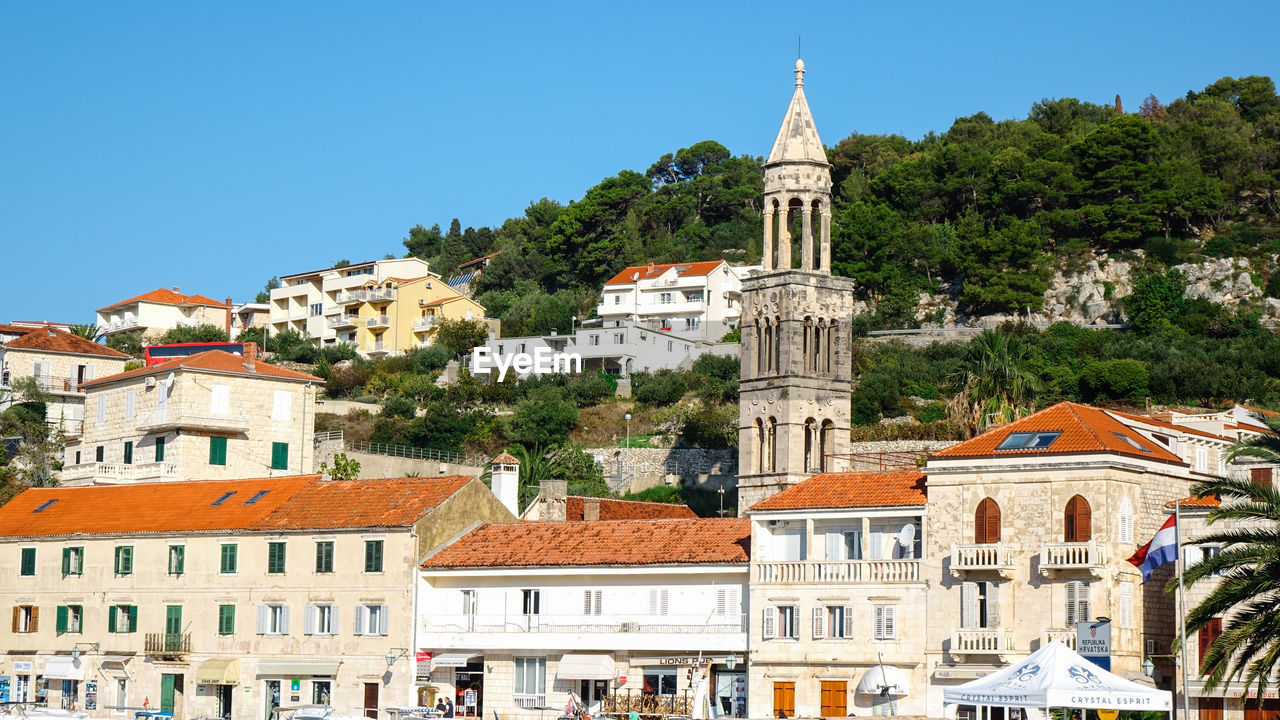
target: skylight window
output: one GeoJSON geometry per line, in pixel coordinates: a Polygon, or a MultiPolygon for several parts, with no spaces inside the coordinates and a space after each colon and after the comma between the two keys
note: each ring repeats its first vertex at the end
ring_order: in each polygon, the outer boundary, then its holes
{"type": "Polygon", "coordinates": [[[1112,434],[1124,441],[1137,450],[1144,453],[1151,453],[1151,450],[1143,446],[1131,437],[1123,433],[1114,431],[1112,434]]]}
{"type": "Polygon", "coordinates": [[[999,451],[1032,450],[1046,449],[1061,435],[1061,431],[1049,431],[1047,432],[1017,432],[1009,434],[995,449],[999,451]]]}
{"type": "Polygon", "coordinates": [[[244,503],[246,505],[253,505],[263,497],[270,492],[267,490],[260,490],[244,503]]]}
{"type": "Polygon", "coordinates": [[[46,501],[38,507],[33,510],[33,513],[39,513],[43,511],[52,505],[57,502],[57,499],[52,499],[46,501]]]}
{"type": "Polygon", "coordinates": [[[231,491],[225,493],[212,503],[211,502],[211,506],[219,506],[226,502],[231,497],[237,493],[235,491],[231,491]]]}

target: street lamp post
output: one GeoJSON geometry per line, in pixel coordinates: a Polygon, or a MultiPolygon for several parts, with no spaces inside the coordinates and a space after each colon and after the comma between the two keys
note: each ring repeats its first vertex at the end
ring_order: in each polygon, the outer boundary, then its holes
{"type": "Polygon", "coordinates": [[[629,451],[630,445],[630,422],[633,416],[629,413],[626,413],[624,416],[626,423],[626,446],[629,451]]]}

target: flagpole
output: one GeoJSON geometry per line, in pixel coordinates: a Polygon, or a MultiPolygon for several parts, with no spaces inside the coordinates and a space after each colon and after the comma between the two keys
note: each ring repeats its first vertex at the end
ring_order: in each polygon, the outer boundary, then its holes
{"type": "Polygon", "coordinates": [[[1181,670],[1183,695],[1182,700],[1184,720],[1190,720],[1187,654],[1186,627],[1186,602],[1183,581],[1184,554],[1182,550],[1180,523],[1180,500],[1175,500],[1175,546],[1177,550],[1176,563],[1178,586],[1179,629],[1180,638],[1181,670]]]}

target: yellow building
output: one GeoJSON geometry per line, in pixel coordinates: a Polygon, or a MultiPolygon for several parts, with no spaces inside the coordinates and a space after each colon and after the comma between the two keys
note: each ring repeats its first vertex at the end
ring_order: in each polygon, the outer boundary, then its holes
{"type": "Polygon", "coordinates": [[[362,356],[377,357],[401,353],[432,343],[442,319],[484,321],[484,307],[460,294],[434,275],[417,278],[388,278],[381,281],[371,280],[360,287],[340,294],[338,299],[343,311],[329,323],[336,332],[336,341],[350,343],[362,356]]]}

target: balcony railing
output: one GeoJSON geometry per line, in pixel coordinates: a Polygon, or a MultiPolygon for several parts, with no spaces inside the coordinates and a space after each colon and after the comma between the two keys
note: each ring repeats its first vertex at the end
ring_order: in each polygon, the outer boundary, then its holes
{"type": "Polygon", "coordinates": [[[431,614],[426,617],[424,628],[427,632],[446,633],[471,632],[494,633],[635,633],[696,634],[735,633],[746,632],[745,614],[712,615],[709,620],[706,613],[698,614],[671,614],[658,616],[640,615],[594,615],[574,614],[562,615],[540,614],[489,615],[483,614],[431,614]]]}
{"type": "Polygon", "coordinates": [[[346,291],[340,291],[335,297],[335,302],[339,304],[346,304],[359,303],[365,301],[365,291],[361,290],[350,290],[346,291]]]}
{"type": "Polygon", "coordinates": [[[378,341],[366,350],[367,354],[374,355],[386,354],[391,351],[392,347],[391,345],[380,341],[378,341]]]}
{"type": "Polygon", "coordinates": [[[1039,566],[1041,574],[1047,576],[1055,572],[1085,571],[1100,576],[1105,562],[1103,547],[1095,542],[1072,542],[1068,543],[1045,543],[1042,547],[1039,566]]]}
{"type": "Polygon", "coordinates": [[[955,577],[961,577],[961,573],[968,571],[993,571],[1006,578],[1012,577],[1013,566],[1011,549],[1007,546],[999,543],[991,544],[952,544],[950,572],[955,577]]]}
{"type": "Polygon", "coordinates": [[[366,328],[389,327],[391,323],[389,316],[385,315],[379,315],[367,319],[366,324],[366,328]]]}
{"type": "Polygon", "coordinates": [[[178,407],[169,407],[164,410],[154,410],[142,416],[136,426],[139,431],[154,432],[178,429],[195,429],[225,432],[247,432],[249,424],[245,413],[213,413],[205,409],[178,407]]]}
{"type": "Polygon", "coordinates": [[[820,561],[764,562],[756,564],[755,581],[767,584],[811,583],[897,583],[920,582],[920,560],[904,559],[897,560],[820,561]]]}
{"type": "Polygon", "coordinates": [[[327,324],[330,329],[353,328],[357,326],[359,322],[359,318],[355,316],[340,315],[328,318],[327,324]]]}
{"type": "Polygon", "coordinates": [[[139,326],[137,317],[126,317],[114,319],[108,322],[103,328],[105,332],[113,332],[131,329],[139,326]]]}
{"type": "Polygon", "coordinates": [[[89,463],[65,467],[60,473],[60,481],[67,482],[90,479],[100,483],[180,480],[177,464],[168,462],[154,462],[135,464],[113,463],[89,463]]]}
{"type": "Polygon", "coordinates": [[[396,295],[395,289],[387,288],[374,288],[365,291],[367,301],[372,302],[387,301],[391,301],[395,299],[396,295]]]}
{"type": "Polygon", "coordinates": [[[186,654],[190,652],[191,640],[190,633],[173,634],[169,633],[147,633],[144,642],[144,652],[148,655],[165,655],[186,654]]]}
{"type": "Polygon", "coordinates": [[[1053,628],[1044,630],[1044,641],[1046,644],[1055,640],[1059,641],[1066,645],[1073,650],[1076,650],[1077,640],[1077,633],[1076,629],[1053,628]]]}
{"type": "MultiPolygon", "coordinates": [[[[84,392],[80,387],[81,381],[75,378],[40,375],[33,376],[33,378],[38,386],[43,390],[54,393],[76,394],[84,392]]],[[[10,384],[6,381],[5,385],[10,384]]]]}
{"type": "Polygon", "coordinates": [[[435,327],[438,321],[438,317],[434,316],[424,316],[413,319],[412,325],[414,330],[419,332],[429,330],[435,327]]]}
{"type": "Polygon", "coordinates": [[[995,628],[966,628],[956,629],[952,635],[951,650],[952,655],[1003,655],[1012,653],[1013,647],[1013,633],[1012,629],[997,627],[995,628]]]}

